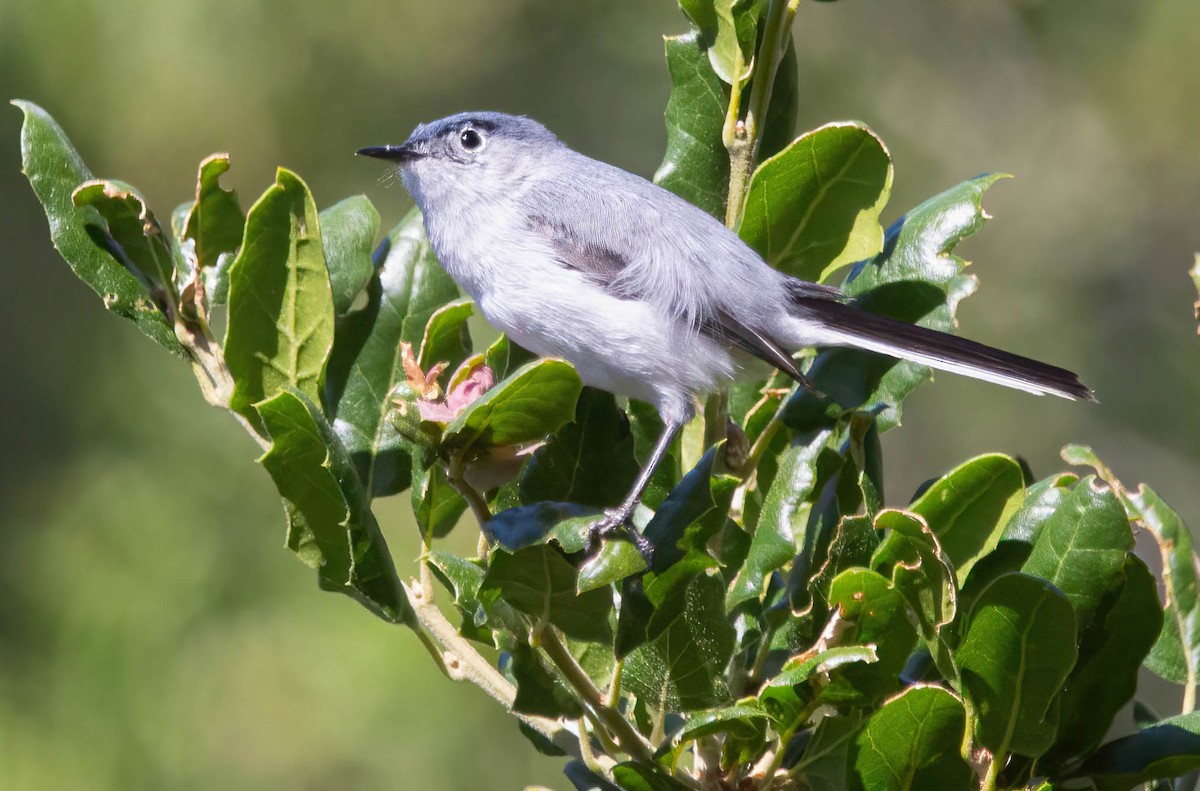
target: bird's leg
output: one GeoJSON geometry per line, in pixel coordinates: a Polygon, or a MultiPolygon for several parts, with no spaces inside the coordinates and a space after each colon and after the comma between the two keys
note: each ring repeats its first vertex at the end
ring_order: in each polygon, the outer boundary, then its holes
{"type": "Polygon", "coordinates": [[[667,422],[657,440],[650,456],[625,499],[618,507],[606,510],[604,517],[591,527],[593,542],[625,528],[628,532],[631,540],[645,558],[649,559],[653,549],[652,545],[630,522],[631,515],[636,508],[654,472],[665,456],[675,436],[683,425],[683,421],[667,422]]]}

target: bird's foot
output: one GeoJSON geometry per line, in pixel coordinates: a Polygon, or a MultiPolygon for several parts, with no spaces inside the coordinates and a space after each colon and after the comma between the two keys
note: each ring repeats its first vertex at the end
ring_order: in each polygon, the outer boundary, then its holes
{"type": "Polygon", "coordinates": [[[589,544],[592,552],[597,551],[602,540],[620,533],[624,532],[649,565],[652,556],[653,546],[631,522],[631,510],[624,508],[606,509],[604,516],[590,526],[589,544]]]}

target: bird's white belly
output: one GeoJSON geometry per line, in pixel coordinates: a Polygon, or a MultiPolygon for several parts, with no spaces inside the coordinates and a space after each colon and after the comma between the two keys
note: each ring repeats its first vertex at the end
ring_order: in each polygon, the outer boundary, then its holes
{"type": "Polygon", "coordinates": [[[687,417],[694,398],[712,391],[735,376],[738,367],[728,350],[644,301],[617,298],[552,260],[531,261],[527,254],[522,265],[488,267],[498,276],[466,286],[489,323],[508,334],[518,344],[539,355],[560,357],[571,362],[586,385],[655,404],[665,417],[687,417]]]}

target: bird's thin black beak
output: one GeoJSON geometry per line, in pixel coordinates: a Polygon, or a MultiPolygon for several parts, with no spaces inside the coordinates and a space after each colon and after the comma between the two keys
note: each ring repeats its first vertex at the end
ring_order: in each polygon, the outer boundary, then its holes
{"type": "Polygon", "coordinates": [[[420,158],[424,155],[408,144],[390,145],[366,147],[358,150],[357,155],[366,156],[399,162],[409,162],[420,158]]]}

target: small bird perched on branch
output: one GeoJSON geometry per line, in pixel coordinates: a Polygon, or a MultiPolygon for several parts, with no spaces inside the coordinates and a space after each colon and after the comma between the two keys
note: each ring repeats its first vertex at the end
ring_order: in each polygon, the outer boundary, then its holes
{"type": "Polygon", "coordinates": [[[650,478],[679,429],[693,417],[697,399],[722,388],[737,377],[748,357],[761,359],[811,389],[791,353],[809,346],[843,346],[864,349],[1034,393],[1095,401],[1094,394],[1069,371],[948,334],[866,312],[836,288],[800,280],[777,271],[720,222],[692,204],[638,176],[575,152],[533,119],[492,112],[470,112],[419,125],[403,144],[363,148],[356,153],[397,162],[403,183],[420,208],[433,249],[447,272],[474,301],[490,323],[533,353],[569,360],[585,384],[655,405],[666,425],[626,499],[596,525],[601,535],[626,526],[650,478]]]}

